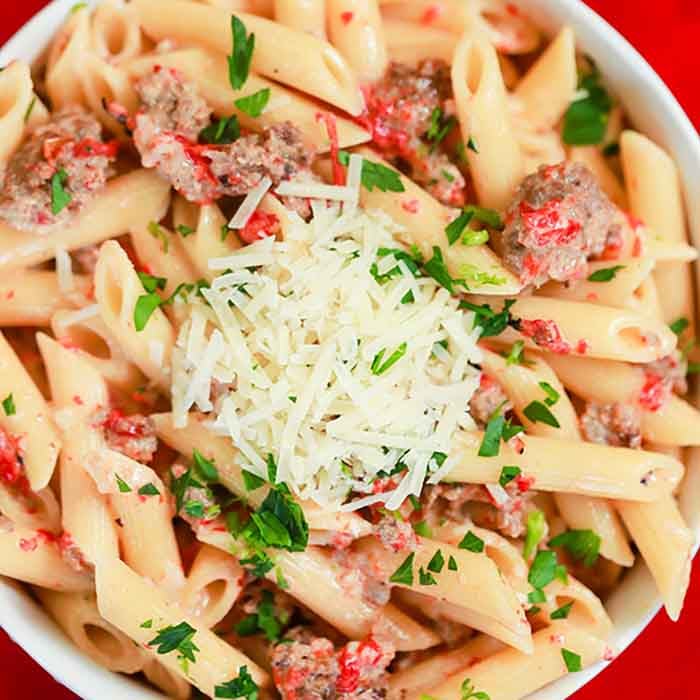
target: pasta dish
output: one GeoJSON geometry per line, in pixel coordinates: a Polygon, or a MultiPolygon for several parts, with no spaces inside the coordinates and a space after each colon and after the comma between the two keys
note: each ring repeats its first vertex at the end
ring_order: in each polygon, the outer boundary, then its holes
{"type": "Polygon", "coordinates": [[[676,501],[685,471],[700,459],[700,413],[687,397],[689,376],[698,372],[691,265],[698,253],[689,245],[678,172],[669,154],[632,126],[593,58],[579,52],[570,26],[547,38],[516,4],[498,0],[106,0],[94,8],[78,2],[36,66],[15,60],[0,71],[0,574],[24,583],[73,643],[97,664],[159,687],[168,697],[316,700],[517,700],[569,673],[614,658],[606,599],[640,557],[651,572],[669,617],[678,619],[688,583],[693,538],[676,501]]]}

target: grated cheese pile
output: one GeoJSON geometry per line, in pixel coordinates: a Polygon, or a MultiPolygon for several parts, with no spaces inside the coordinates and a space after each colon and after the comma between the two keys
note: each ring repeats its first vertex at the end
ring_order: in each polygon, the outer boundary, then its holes
{"type": "Polygon", "coordinates": [[[286,483],[302,498],[312,499],[327,509],[353,510],[380,501],[395,509],[411,494],[419,495],[425,480],[436,482],[451,468],[450,447],[456,429],[475,429],[467,405],[479,382],[479,371],[471,365],[481,360],[473,313],[457,310],[458,301],[429,277],[415,277],[405,262],[379,249],[399,249],[394,237],[400,228],[381,212],[370,212],[314,202],[312,219],[308,224],[292,213],[284,242],[268,238],[245,247],[227,257],[208,261],[211,269],[223,271],[203,293],[208,304],[196,300],[180,331],[173,355],[173,409],[176,428],[185,426],[190,409],[208,413],[213,432],[230,438],[241,454],[240,466],[266,479],[268,454],[277,461],[277,481],[286,483]],[[392,472],[399,462],[408,469],[395,477],[396,489],[386,493],[374,493],[373,480],[392,472]],[[394,271],[389,280],[381,285],[370,270],[378,276],[394,271]]]}

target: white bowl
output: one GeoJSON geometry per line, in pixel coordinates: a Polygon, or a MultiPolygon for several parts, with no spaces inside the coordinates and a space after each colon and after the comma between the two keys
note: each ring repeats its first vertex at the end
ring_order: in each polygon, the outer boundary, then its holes
{"type": "MultiPolygon", "coordinates": [[[[621,99],[636,128],[648,135],[671,153],[681,171],[693,240],[700,241],[700,140],[696,131],[669,90],[648,64],[624,38],[579,0],[519,0],[518,4],[528,11],[539,24],[552,33],[561,25],[568,24],[574,28],[580,48],[594,57],[615,95],[621,99]]],[[[104,671],[77,651],[40,607],[16,584],[0,577],[0,626],[42,666],[61,683],[86,700],[154,700],[163,696],[123,676],[104,671]]],[[[620,652],[639,636],[661,606],[653,580],[641,560],[625,577],[622,584],[605,603],[616,627],[611,641],[614,648],[620,652]]],[[[39,56],[66,17],[75,0],[55,0],[19,31],[0,51],[0,65],[19,58],[32,62],[39,56]]],[[[582,672],[569,675],[530,696],[530,700],[562,700],[580,688],[606,666],[599,664],[582,672]]],[[[700,469],[688,472],[680,498],[681,511],[700,540],[700,469]]],[[[89,4],[97,4],[97,0],[89,0],[89,4]]]]}

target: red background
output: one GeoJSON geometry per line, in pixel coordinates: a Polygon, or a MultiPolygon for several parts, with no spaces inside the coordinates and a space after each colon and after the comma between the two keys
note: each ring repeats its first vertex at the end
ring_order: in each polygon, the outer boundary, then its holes
{"type": "MultiPolygon", "coordinates": [[[[699,697],[696,681],[700,658],[697,630],[700,625],[700,558],[696,562],[693,580],[682,619],[674,625],[661,612],[639,640],[584,690],[575,695],[575,700],[620,700],[633,697],[637,700],[688,700],[699,697]]],[[[700,91],[697,86],[700,73],[700,53],[696,44],[700,39],[700,0],[588,0],[588,4],[622,32],[644,55],[674,92],[696,125],[700,125],[700,91]]],[[[75,696],[59,686],[23,652],[0,631],[0,700],[27,700],[44,697],[54,700],[74,700],[75,696]]],[[[46,4],[46,0],[0,0],[3,5],[0,27],[0,45],[35,12],[46,4]]]]}

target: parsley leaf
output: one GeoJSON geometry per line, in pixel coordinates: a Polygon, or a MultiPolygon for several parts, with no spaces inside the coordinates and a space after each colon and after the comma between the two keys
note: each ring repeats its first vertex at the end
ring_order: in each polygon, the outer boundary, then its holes
{"type": "MultiPolygon", "coordinates": [[[[400,174],[396,171],[382,164],[367,159],[363,159],[361,174],[361,181],[363,186],[370,192],[376,187],[383,192],[404,192],[405,188],[400,178],[400,174]]],[[[340,150],[338,154],[338,162],[346,167],[349,163],[349,152],[340,150]]]]}
{"type": "Polygon", "coordinates": [[[221,117],[218,121],[214,121],[200,132],[199,137],[199,142],[203,144],[230,144],[237,140],[240,136],[240,126],[236,114],[229,117],[221,117]]]}
{"type": "Polygon", "coordinates": [[[544,402],[547,406],[553,406],[559,401],[560,397],[559,392],[555,389],[547,382],[542,381],[538,384],[544,391],[546,395],[544,402]]]}
{"type": "Polygon", "coordinates": [[[287,622],[286,615],[280,613],[279,620],[275,614],[274,599],[271,591],[265,590],[262,594],[261,600],[258,606],[257,612],[245,618],[234,627],[236,633],[242,636],[250,636],[260,631],[264,633],[269,641],[276,642],[279,640],[283,626],[287,622]]]}
{"type": "Polygon", "coordinates": [[[680,335],[689,327],[689,323],[688,319],[684,317],[680,317],[669,325],[670,330],[676,335],[680,335]]]}
{"type": "Polygon", "coordinates": [[[240,98],[234,101],[235,106],[243,112],[251,117],[256,118],[260,116],[267,105],[268,104],[271,92],[270,88],[264,88],[248,96],[240,98]]]}
{"type": "Polygon", "coordinates": [[[506,365],[509,366],[522,364],[524,360],[524,340],[518,340],[513,343],[510,350],[506,356],[506,365]]]}
{"type": "Polygon", "coordinates": [[[423,537],[427,538],[431,538],[433,533],[427,521],[423,520],[418,522],[413,525],[413,529],[415,533],[423,537]]]}
{"type": "Polygon", "coordinates": [[[180,224],[176,227],[176,231],[184,238],[197,232],[195,229],[189,226],[183,224],[180,224]]]}
{"type": "Polygon", "coordinates": [[[156,486],[152,483],[149,483],[139,488],[138,493],[139,495],[150,496],[160,495],[160,493],[156,486]]]}
{"type": "Polygon", "coordinates": [[[550,615],[550,619],[554,620],[563,619],[567,619],[575,601],[570,601],[570,602],[560,607],[553,611],[550,615]]]}
{"type": "Polygon", "coordinates": [[[539,589],[535,589],[529,593],[527,598],[528,602],[533,604],[546,602],[546,595],[543,590],[539,589]]]}
{"type": "Polygon", "coordinates": [[[140,624],[140,628],[147,629],[151,629],[153,624],[153,620],[149,619],[140,624]]]}
{"type": "Polygon", "coordinates": [[[587,280],[593,282],[608,282],[614,279],[618,271],[625,269],[625,265],[617,265],[612,267],[599,269],[588,276],[587,280]]]}
{"type": "Polygon", "coordinates": [[[581,656],[565,648],[562,648],[561,651],[562,656],[567,669],[570,672],[578,672],[582,670],[581,656]]]}
{"type": "Polygon", "coordinates": [[[205,483],[214,483],[218,482],[218,471],[215,466],[213,460],[207,460],[197,449],[193,449],[193,461],[196,473],[205,483]]]}
{"type": "Polygon", "coordinates": [[[531,422],[540,422],[555,428],[559,428],[560,425],[557,419],[545,404],[539,401],[533,401],[522,410],[524,414],[531,422]]]}
{"type": "Polygon", "coordinates": [[[16,414],[16,408],[12,392],[2,401],[2,405],[5,415],[9,417],[16,414]]]}
{"type": "Polygon", "coordinates": [[[243,531],[243,536],[246,542],[255,546],[279,548],[291,551],[304,551],[308,543],[309,529],[301,508],[289,493],[285,485],[281,485],[276,488],[271,488],[263,502],[257,510],[251,514],[251,518],[243,531]]]}
{"type": "Polygon", "coordinates": [[[26,124],[28,121],[36,104],[38,98],[34,95],[27,108],[24,114],[23,118],[23,122],[26,124]]]}
{"type": "Polygon", "coordinates": [[[535,552],[545,533],[546,525],[546,521],[544,513],[538,510],[532,510],[528,515],[526,521],[526,534],[523,552],[523,557],[528,560],[535,552]]]}
{"type": "Polygon", "coordinates": [[[61,169],[52,175],[50,182],[51,194],[51,211],[54,216],[58,214],[69,205],[72,200],[71,195],[63,188],[68,179],[68,175],[64,169],[61,169]]]}
{"type": "Polygon", "coordinates": [[[265,480],[255,474],[246,470],[242,470],[242,474],[244,482],[245,487],[247,491],[252,491],[256,490],[260,488],[265,484],[265,480]]]}
{"type": "Polygon", "coordinates": [[[555,552],[551,550],[540,550],[537,553],[529,571],[528,582],[536,589],[542,589],[554,580],[557,563],[557,556],[555,552]]]}
{"type": "Polygon", "coordinates": [[[504,416],[499,414],[489,419],[484,434],[478,453],[482,457],[493,457],[498,455],[500,450],[500,442],[505,424],[505,420],[504,416]]]}
{"type": "Polygon", "coordinates": [[[590,74],[582,78],[579,82],[579,90],[586,94],[571,103],[564,117],[563,140],[567,145],[593,145],[601,143],[604,138],[613,101],[607,91],[600,82],[600,74],[595,68],[590,74]]]}
{"type": "Polygon", "coordinates": [[[117,482],[118,488],[120,493],[127,493],[132,491],[131,487],[122,479],[121,479],[119,475],[115,474],[115,478],[117,482]]]}
{"type": "Polygon", "coordinates": [[[427,566],[428,570],[435,573],[440,573],[444,566],[445,561],[442,552],[438,549],[433,556],[427,566]]]}
{"type": "Polygon", "coordinates": [[[487,304],[477,305],[465,300],[460,301],[459,308],[473,311],[475,315],[474,327],[481,327],[480,338],[492,337],[500,335],[509,325],[513,325],[515,322],[510,312],[510,308],[516,303],[516,299],[506,299],[503,308],[500,312],[496,312],[487,304]]]}
{"type": "Polygon", "coordinates": [[[575,560],[582,560],[584,565],[589,567],[595,564],[598,559],[601,539],[596,533],[591,530],[569,530],[554,537],[548,543],[550,547],[564,547],[575,560]]]}
{"type": "Polygon", "coordinates": [[[484,541],[471,531],[468,531],[459,544],[458,547],[467,551],[478,553],[482,553],[484,550],[484,541]]]}
{"type": "Polygon", "coordinates": [[[521,469],[516,466],[504,466],[501,471],[499,479],[499,483],[503,488],[521,474],[521,469]]]}
{"type": "Polygon", "coordinates": [[[255,34],[247,35],[246,27],[243,22],[234,15],[231,18],[232,46],[232,54],[227,56],[229,73],[229,80],[231,85],[234,90],[240,89],[246,82],[250,69],[255,43],[255,34]]]}
{"type": "Polygon", "coordinates": [[[448,560],[448,570],[453,571],[458,571],[458,566],[457,562],[453,556],[451,554],[448,560]]]}
{"type": "Polygon", "coordinates": [[[461,700],[490,700],[490,697],[488,693],[481,691],[475,691],[475,689],[469,678],[465,678],[461,686],[461,700]]]}
{"type": "Polygon", "coordinates": [[[425,134],[425,138],[431,143],[431,153],[438,146],[457,124],[456,116],[452,115],[446,118],[442,110],[437,106],[432,112],[428,129],[425,134]]]}
{"type": "Polygon", "coordinates": [[[420,567],[419,572],[419,584],[426,586],[433,585],[437,585],[437,582],[433,575],[429,572],[426,572],[423,567],[420,567]]]}
{"type": "Polygon", "coordinates": [[[243,566],[248,568],[249,573],[255,577],[262,578],[273,569],[275,565],[272,559],[265,552],[259,551],[254,553],[250,556],[239,560],[239,563],[243,566]]]}
{"type": "Polygon", "coordinates": [[[259,688],[248,672],[247,666],[241,666],[237,677],[220,685],[215,685],[215,698],[244,698],[247,700],[258,700],[259,688]]]}
{"type": "Polygon", "coordinates": [[[390,577],[389,581],[393,583],[408,585],[409,586],[414,584],[413,567],[415,554],[411,552],[402,563],[390,577]]]}
{"type": "Polygon", "coordinates": [[[155,291],[147,294],[139,296],[134,307],[134,325],[137,332],[143,331],[153,313],[161,304],[163,300],[155,291]]]}
{"type": "Polygon", "coordinates": [[[495,210],[488,209],[474,205],[469,205],[464,208],[457,218],[452,221],[445,229],[445,231],[449,244],[452,245],[462,236],[462,243],[465,245],[479,245],[485,243],[489,240],[489,235],[487,231],[483,230],[475,230],[467,227],[474,218],[488,225],[499,229],[503,228],[501,217],[495,210]]]}
{"type": "Polygon", "coordinates": [[[385,349],[382,349],[373,359],[371,366],[371,373],[377,376],[384,374],[387,371],[405,355],[407,348],[407,343],[403,342],[383,363],[382,361],[385,353],[385,349]]]}
{"type": "Polygon", "coordinates": [[[184,621],[174,626],[171,625],[159,630],[155,638],[148,642],[148,646],[157,645],[157,654],[166,654],[176,650],[178,651],[178,659],[183,662],[185,670],[187,661],[196,662],[195,653],[200,650],[192,640],[196,632],[194,628],[184,621]]]}
{"type": "Polygon", "coordinates": [[[168,279],[160,277],[156,277],[146,273],[138,271],[137,274],[145,290],[150,293],[160,290],[164,290],[168,279]]]}
{"type": "Polygon", "coordinates": [[[465,281],[453,279],[449,273],[443,257],[441,249],[437,246],[433,246],[433,257],[424,264],[424,270],[427,275],[431,277],[442,286],[448,290],[451,294],[455,294],[455,285],[463,285],[465,281]]]}
{"type": "Polygon", "coordinates": [[[470,136],[467,143],[467,148],[472,151],[478,154],[479,152],[478,146],[477,146],[476,142],[472,136],[470,136]]]}

